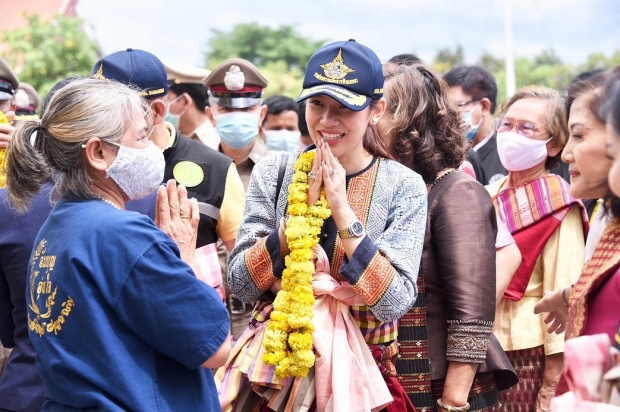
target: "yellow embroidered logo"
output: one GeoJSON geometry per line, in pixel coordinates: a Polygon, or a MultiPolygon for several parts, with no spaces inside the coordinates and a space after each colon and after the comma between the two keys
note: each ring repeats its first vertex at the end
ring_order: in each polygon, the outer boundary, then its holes
{"type": "Polygon", "coordinates": [[[55,265],[56,259],[56,255],[46,255],[46,251],[45,246],[47,242],[44,238],[34,251],[30,266],[30,284],[28,321],[29,329],[40,336],[46,333],[54,333],[56,336],[65,322],[65,318],[69,316],[75,304],[73,300],[69,295],[61,305],[60,314],[55,318],[51,315],[56,306],[56,297],[58,286],[54,287],[50,278],[55,265]],[[38,302],[43,301],[44,309],[41,308],[38,302]],[[31,310],[35,317],[31,318],[31,310]]]}
{"type": "Polygon", "coordinates": [[[348,67],[344,62],[342,56],[342,51],[340,48],[338,55],[331,62],[320,65],[324,72],[324,76],[316,72],[315,71],[314,77],[321,81],[338,84],[353,84],[358,83],[358,78],[346,80],[345,77],[350,73],[356,72],[355,70],[348,67]]]}
{"type": "Polygon", "coordinates": [[[96,72],[92,75],[92,77],[100,80],[106,80],[105,76],[103,74],[103,61],[102,63],[101,61],[100,66],[96,72]]]}
{"type": "Polygon", "coordinates": [[[204,172],[202,167],[195,163],[190,161],[183,161],[174,166],[173,172],[173,176],[178,183],[182,184],[187,187],[194,187],[198,185],[203,182],[204,178],[204,172]]]}

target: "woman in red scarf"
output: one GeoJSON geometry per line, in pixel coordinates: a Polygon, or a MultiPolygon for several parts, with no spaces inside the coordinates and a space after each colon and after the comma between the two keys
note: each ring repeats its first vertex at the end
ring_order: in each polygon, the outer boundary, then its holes
{"type": "Polygon", "coordinates": [[[522,255],[522,262],[503,297],[497,305],[494,331],[520,377],[520,383],[499,396],[506,411],[541,411],[549,409],[563,366],[563,336],[548,333],[540,315],[534,314],[534,306],[542,296],[544,290],[562,288],[573,283],[579,274],[583,257],[585,223],[587,219],[579,202],[569,194],[569,185],[561,177],[548,173],[559,161],[559,155],[566,142],[568,134],[564,109],[564,99],[555,91],[549,88],[530,86],[520,90],[503,104],[496,126],[499,158],[509,173],[506,178],[487,186],[501,220],[506,223],[522,255]]]}

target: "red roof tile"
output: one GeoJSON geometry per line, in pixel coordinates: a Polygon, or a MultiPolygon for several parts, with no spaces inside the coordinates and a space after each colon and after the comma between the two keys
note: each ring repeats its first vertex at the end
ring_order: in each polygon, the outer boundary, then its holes
{"type": "Polygon", "coordinates": [[[2,16],[0,19],[0,33],[7,29],[14,29],[26,27],[27,21],[23,16],[24,12],[31,14],[38,14],[44,20],[50,19],[56,14],[64,14],[71,17],[76,16],[75,7],[78,0],[0,0],[0,8],[2,16]]]}

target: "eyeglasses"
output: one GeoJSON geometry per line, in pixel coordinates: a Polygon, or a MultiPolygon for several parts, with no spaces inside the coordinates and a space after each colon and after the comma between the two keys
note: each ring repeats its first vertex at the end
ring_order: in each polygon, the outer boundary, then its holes
{"type": "Polygon", "coordinates": [[[536,132],[543,131],[532,123],[528,122],[517,122],[503,118],[499,118],[496,124],[496,130],[499,132],[511,132],[516,126],[516,133],[525,137],[532,138],[536,132]]]}
{"type": "Polygon", "coordinates": [[[472,103],[480,101],[482,99],[473,99],[471,100],[466,102],[456,103],[456,106],[459,108],[463,108],[468,105],[472,103]]]}

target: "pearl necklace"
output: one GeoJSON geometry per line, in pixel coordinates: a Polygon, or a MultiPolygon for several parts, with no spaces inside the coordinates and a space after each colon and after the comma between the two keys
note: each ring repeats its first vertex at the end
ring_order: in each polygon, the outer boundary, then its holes
{"type": "Polygon", "coordinates": [[[100,196],[98,196],[98,199],[117,209],[120,210],[122,209],[119,206],[112,202],[100,196]]]}

